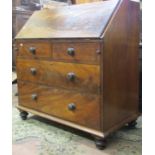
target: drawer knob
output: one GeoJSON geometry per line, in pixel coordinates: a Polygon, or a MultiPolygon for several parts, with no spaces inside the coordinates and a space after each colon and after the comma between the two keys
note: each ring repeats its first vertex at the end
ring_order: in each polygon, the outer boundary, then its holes
{"type": "Polygon", "coordinates": [[[37,94],[32,94],[31,96],[32,100],[37,100],[37,96],[38,98],[37,94]]]}
{"type": "Polygon", "coordinates": [[[74,48],[68,48],[67,51],[68,55],[73,56],[75,55],[75,51],[74,48]]]}
{"type": "Polygon", "coordinates": [[[76,109],[76,105],[74,103],[70,103],[69,105],[68,103],[68,109],[71,110],[75,110],[76,109]]]}
{"type": "Polygon", "coordinates": [[[35,55],[36,53],[36,48],[34,47],[30,47],[29,50],[31,54],[35,55]]]}
{"type": "Polygon", "coordinates": [[[71,72],[67,74],[67,79],[71,81],[74,81],[76,76],[75,73],[71,72]]]}
{"type": "Polygon", "coordinates": [[[30,68],[30,70],[32,75],[36,75],[37,72],[36,68],[30,68]]]}

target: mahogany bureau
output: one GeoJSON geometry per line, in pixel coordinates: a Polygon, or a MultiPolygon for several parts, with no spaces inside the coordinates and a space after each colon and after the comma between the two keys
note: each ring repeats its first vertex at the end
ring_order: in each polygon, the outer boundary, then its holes
{"type": "Polygon", "coordinates": [[[68,6],[54,9],[43,9],[34,13],[16,37],[16,46],[18,49],[16,62],[18,83],[19,99],[19,103],[17,107],[20,111],[20,115],[23,120],[27,119],[28,112],[32,113],[51,120],[89,133],[94,136],[97,148],[102,149],[105,145],[105,138],[112,132],[120,128],[127,123],[130,128],[136,125],[136,120],[139,115],[138,110],[138,70],[139,24],[139,3],[128,0],[111,0],[107,1],[68,6]]]}

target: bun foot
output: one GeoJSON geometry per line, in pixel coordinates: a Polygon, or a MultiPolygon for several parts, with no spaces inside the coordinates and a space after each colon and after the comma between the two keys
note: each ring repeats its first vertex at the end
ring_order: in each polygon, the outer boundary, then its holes
{"type": "Polygon", "coordinates": [[[106,145],[106,140],[103,138],[97,138],[99,137],[95,138],[95,143],[97,148],[101,150],[105,149],[106,145]]]}
{"type": "Polygon", "coordinates": [[[20,116],[22,120],[26,120],[28,115],[29,114],[25,111],[20,111],[20,116]]]}
{"type": "Polygon", "coordinates": [[[128,128],[131,129],[135,128],[137,124],[136,120],[132,121],[128,123],[128,128]]]}

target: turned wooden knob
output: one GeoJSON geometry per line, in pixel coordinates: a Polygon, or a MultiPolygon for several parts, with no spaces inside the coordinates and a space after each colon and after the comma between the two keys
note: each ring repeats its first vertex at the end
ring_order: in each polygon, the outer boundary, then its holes
{"type": "Polygon", "coordinates": [[[74,48],[68,48],[67,51],[68,55],[73,56],[75,55],[75,51],[74,48]]]}
{"type": "Polygon", "coordinates": [[[32,75],[36,75],[37,71],[36,68],[30,68],[30,71],[32,75]]]}
{"type": "Polygon", "coordinates": [[[69,105],[68,103],[68,109],[71,110],[75,110],[76,109],[76,105],[74,103],[70,103],[69,105]]]}
{"type": "Polygon", "coordinates": [[[74,74],[76,73],[71,72],[67,74],[67,79],[71,81],[75,80],[76,75],[74,74]]]}
{"type": "Polygon", "coordinates": [[[31,96],[32,100],[37,100],[37,96],[38,98],[37,94],[32,94],[31,96]]]}
{"type": "Polygon", "coordinates": [[[34,47],[30,47],[29,50],[31,54],[35,55],[36,53],[36,48],[34,47]]]}

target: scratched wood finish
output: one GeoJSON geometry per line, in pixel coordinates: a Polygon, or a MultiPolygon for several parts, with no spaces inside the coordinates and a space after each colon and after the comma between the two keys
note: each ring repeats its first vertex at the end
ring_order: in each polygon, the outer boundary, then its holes
{"type": "Polygon", "coordinates": [[[25,82],[19,82],[19,97],[20,105],[34,109],[47,114],[61,118],[68,121],[75,122],[78,124],[83,125],[90,128],[98,130],[101,130],[100,125],[100,112],[99,114],[100,108],[100,96],[98,95],[94,95],[87,93],[79,93],[71,91],[49,87],[42,85],[38,85],[25,82]],[[71,103],[73,103],[77,106],[75,110],[69,110],[67,105],[71,103]],[[37,94],[37,98],[35,101],[31,99],[32,94],[37,94]],[[93,115],[95,117],[92,117],[92,113],[93,115]]]}
{"type": "Polygon", "coordinates": [[[95,93],[99,93],[100,89],[100,67],[97,65],[76,64],[49,61],[31,60],[17,59],[17,75],[19,80],[29,81],[32,82],[50,85],[51,86],[55,86],[73,90],[78,90],[90,92],[95,93]],[[71,72],[75,74],[75,80],[71,81],[67,79],[67,74],[71,72]],[[36,75],[32,75],[30,69],[31,71],[31,67],[36,69],[36,75]]]}
{"type": "Polygon", "coordinates": [[[107,130],[114,127],[117,123],[123,122],[124,119],[132,117],[132,115],[138,115],[138,58],[139,48],[138,50],[139,38],[139,4],[128,0],[124,0],[111,23],[108,26],[108,28],[104,36],[103,53],[103,94],[103,130],[107,130]]]}
{"type": "Polygon", "coordinates": [[[78,5],[74,5],[52,9],[44,9],[40,11],[35,11],[35,12],[27,22],[26,24],[16,37],[16,39],[25,38],[78,38],[99,38],[106,27],[107,24],[119,0],[111,0],[109,1],[99,2],[90,3],[78,5]]]}
{"type": "Polygon", "coordinates": [[[34,58],[51,58],[52,56],[52,44],[48,43],[50,42],[44,41],[45,42],[34,41],[28,42],[30,41],[24,42],[20,41],[22,42],[17,42],[16,45],[17,50],[18,48],[17,56],[21,57],[34,58]],[[35,54],[31,53],[29,50],[30,47],[34,47],[36,49],[35,54]]]}
{"type": "Polygon", "coordinates": [[[53,44],[53,59],[58,61],[62,61],[78,63],[78,62],[95,64],[99,64],[100,62],[100,44],[99,42],[90,43],[86,43],[68,42],[70,43],[62,42],[57,43],[59,42],[53,44]],[[74,50],[74,54],[73,56],[68,54],[67,51],[68,48],[73,48],[74,50]]]}

